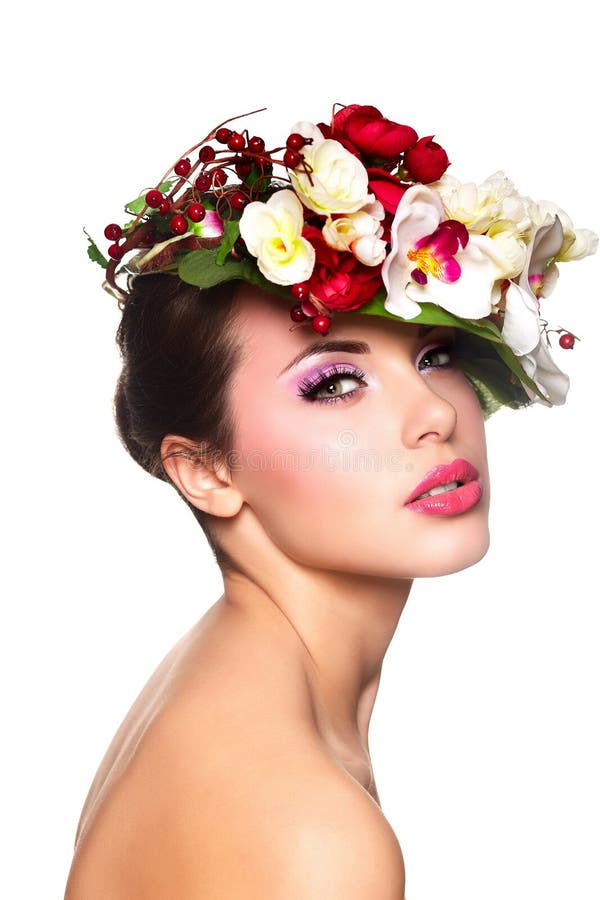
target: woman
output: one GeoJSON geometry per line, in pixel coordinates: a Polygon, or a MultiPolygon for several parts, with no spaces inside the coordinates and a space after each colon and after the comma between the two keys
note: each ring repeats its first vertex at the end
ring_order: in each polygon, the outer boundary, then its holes
{"type": "MultiPolygon", "coordinates": [[[[128,451],[145,469],[173,483],[206,532],[223,575],[224,593],[167,655],[135,702],[105,755],[83,808],[65,898],[93,897],[404,898],[405,871],[401,848],[380,807],[369,755],[368,730],[385,654],[415,578],[456,572],[480,560],[488,548],[489,479],[483,421],[501,404],[564,403],[568,382],[547,353],[538,301],[552,288],[556,260],[578,258],[595,249],[595,235],[572,229],[564,213],[519,196],[508,180],[495,175],[474,194],[444,175],[449,160],[441,147],[369,106],[339,110],[329,126],[298,122],[281,150],[267,152],[262,139],[219,126],[201,143],[197,163],[184,156],[174,166],[175,183],[162,181],[133,206],[134,221],[124,230],[111,223],[107,280],[124,310],[118,336],[124,364],[114,400],[119,432],[128,451]],[[117,278],[117,263],[133,248],[140,252],[120,268],[134,276],[123,290],[117,278]],[[272,165],[284,164],[290,182],[274,180],[272,165]],[[240,181],[229,188],[226,176],[234,169],[240,181]]],[[[562,346],[573,346],[574,336],[560,328],[562,346]]]]}

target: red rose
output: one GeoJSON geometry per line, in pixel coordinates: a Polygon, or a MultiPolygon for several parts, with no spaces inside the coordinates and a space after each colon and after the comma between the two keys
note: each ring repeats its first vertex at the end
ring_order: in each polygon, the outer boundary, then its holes
{"type": "Polygon", "coordinates": [[[381,284],[381,266],[372,267],[363,265],[350,252],[340,252],[330,247],[325,241],[320,230],[312,226],[306,226],[303,231],[303,236],[310,241],[317,253],[313,272],[309,281],[309,291],[320,301],[331,310],[350,311],[357,309],[372,300],[381,284]]]}
{"type": "Polygon", "coordinates": [[[404,158],[404,165],[414,180],[426,184],[436,181],[443,175],[450,163],[444,149],[438,144],[432,140],[432,136],[420,138],[415,146],[408,151],[404,158]]]}
{"type": "Polygon", "coordinates": [[[358,104],[352,104],[343,107],[333,116],[333,127],[335,131],[344,131],[344,126],[347,119],[353,112],[363,109],[374,110],[377,112],[374,107],[364,107],[358,104]]]}
{"type": "Polygon", "coordinates": [[[369,189],[382,204],[386,211],[395,214],[397,208],[400,201],[408,186],[400,183],[399,179],[382,169],[376,168],[367,168],[369,179],[369,189]]]}
{"type": "Polygon", "coordinates": [[[392,121],[382,116],[379,110],[371,106],[361,106],[353,105],[342,110],[334,116],[334,132],[338,130],[355,146],[367,156],[374,158],[391,159],[397,157],[417,142],[418,136],[413,128],[392,121]]]}

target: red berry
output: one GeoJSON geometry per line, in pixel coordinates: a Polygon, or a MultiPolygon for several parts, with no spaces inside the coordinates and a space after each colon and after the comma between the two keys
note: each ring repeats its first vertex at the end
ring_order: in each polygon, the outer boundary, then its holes
{"type": "Polygon", "coordinates": [[[188,157],[184,159],[180,159],[176,164],[174,168],[175,173],[180,176],[183,177],[187,176],[190,171],[191,167],[191,163],[188,157]]]}
{"type": "Polygon", "coordinates": [[[226,183],[227,179],[227,174],[223,169],[217,168],[212,173],[212,183],[217,186],[222,186],[226,183]]]}
{"type": "Polygon", "coordinates": [[[560,335],[559,342],[560,346],[565,349],[572,349],[574,345],[575,339],[574,335],[570,332],[566,332],[560,335]]]}
{"type": "Polygon", "coordinates": [[[243,209],[247,204],[249,200],[248,196],[241,191],[236,191],[229,196],[229,201],[231,205],[234,209],[239,210],[243,209]]]}
{"type": "Polygon", "coordinates": [[[125,252],[123,247],[116,243],[112,243],[108,248],[108,254],[112,259],[117,260],[121,259],[125,252]]]}
{"type": "Polygon", "coordinates": [[[216,132],[215,138],[218,142],[223,144],[227,144],[229,140],[232,135],[232,131],[229,129],[224,127],[220,127],[216,132]]]}
{"type": "Polygon", "coordinates": [[[209,145],[206,145],[200,148],[199,157],[200,161],[205,163],[211,161],[215,159],[216,153],[213,147],[209,145]]]}
{"type": "Polygon", "coordinates": [[[228,147],[233,151],[239,151],[244,149],[246,145],[245,139],[242,134],[234,132],[231,136],[227,143],[228,147]]]}
{"type": "Polygon", "coordinates": [[[265,141],[261,137],[253,136],[248,143],[248,149],[253,153],[263,153],[265,149],[265,141]]]}
{"type": "Polygon", "coordinates": [[[162,193],[155,189],[146,192],[145,199],[147,205],[152,208],[159,208],[164,198],[162,193]]]}
{"type": "Polygon", "coordinates": [[[104,234],[107,240],[117,241],[121,238],[122,234],[122,229],[119,225],[115,223],[110,223],[104,230],[104,234]]]}
{"type": "Polygon", "coordinates": [[[247,178],[252,170],[252,162],[245,160],[241,160],[240,162],[236,163],[235,168],[236,172],[239,177],[243,179],[247,178]]]}
{"type": "Polygon", "coordinates": [[[306,143],[306,139],[302,135],[298,133],[293,133],[288,136],[286,143],[286,147],[289,149],[298,151],[304,147],[306,143]]]}
{"type": "Polygon", "coordinates": [[[297,323],[305,321],[306,317],[302,310],[301,306],[295,306],[290,309],[290,316],[292,320],[297,323]]]}
{"type": "Polygon", "coordinates": [[[302,160],[302,155],[295,150],[291,149],[287,149],[284,154],[283,160],[284,164],[287,168],[295,169],[299,165],[302,160]]]}
{"type": "Polygon", "coordinates": [[[197,177],[195,182],[195,186],[197,190],[202,192],[206,191],[210,188],[211,184],[211,179],[210,175],[206,173],[202,173],[197,177]]]}
{"type": "Polygon", "coordinates": [[[205,208],[202,204],[198,203],[191,203],[186,210],[186,214],[189,219],[194,222],[200,222],[205,216],[206,212],[205,208]]]}
{"type": "Polygon", "coordinates": [[[158,208],[159,214],[164,215],[168,215],[171,210],[171,204],[167,198],[163,199],[163,200],[158,208]]]}
{"type": "Polygon", "coordinates": [[[296,299],[301,301],[309,297],[309,286],[307,281],[302,283],[296,283],[291,286],[291,293],[296,299]]]}
{"type": "Polygon", "coordinates": [[[186,218],[182,214],[177,214],[171,219],[170,224],[171,231],[178,235],[184,234],[188,229],[188,224],[186,218]]]}
{"type": "Polygon", "coordinates": [[[331,318],[323,315],[319,315],[312,319],[312,328],[318,333],[324,335],[328,333],[331,323],[331,318]]]}

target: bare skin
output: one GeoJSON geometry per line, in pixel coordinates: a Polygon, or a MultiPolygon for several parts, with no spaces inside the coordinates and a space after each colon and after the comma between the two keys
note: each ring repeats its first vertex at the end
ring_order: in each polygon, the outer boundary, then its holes
{"type": "MultiPolygon", "coordinates": [[[[327,829],[321,867],[334,857],[328,835],[343,835],[339,871],[356,857],[378,860],[365,875],[365,886],[386,873],[377,900],[403,900],[404,864],[400,845],[380,806],[369,754],[368,730],[384,659],[415,577],[448,574],[476,563],[488,549],[489,482],[483,422],[477,398],[465,377],[455,368],[421,368],[424,351],[446,344],[451,328],[420,336],[417,327],[348,312],[334,337],[368,341],[371,352],[362,356],[343,351],[306,359],[280,377],[280,372],[316,335],[302,328],[289,333],[288,310],[260,292],[247,288],[239,326],[247,353],[236,374],[231,394],[241,466],[208,468],[180,455],[165,461],[170,476],[192,503],[214,516],[216,537],[235,562],[238,572],[223,571],[224,594],[167,655],[139,696],[108,749],[82,811],[66,900],[158,898],[299,898],[318,895],[298,886],[318,850],[304,858],[298,837],[310,829],[327,829]],[[430,468],[463,456],[478,468],[484,488],[482,501],[466,513],[449,517],[427,516],[403,509],[403,501],[430,468]],[[315,369],[316,358],[322,368],[345,363],[362,369],[367,376],[348,401],[309,404],[296,390],[298,377],[315,369]],[[366,447],[380,455],[394,447],[401,453],[402,466],[356,470],[315,457],[314,448],[349,446],[351,455],[366,447]],[[311,465],[291,471],[273,466],[274,452],[290,447],[311,465]],[[252,452],[271,462],[265,466],[247,464],[252,452]],[[296,866],[299,880],[281,886],[296,866]]],[[[172,434],[163,440],[162,454],[191,446],[186,440],[172,434]]],[[[351,893],[361,876],[352,870],[345,895],[353,900],[368,893],[351,893]]],[[[354,375],[336,380],[343,393],[358,386],[354,375]]]]}

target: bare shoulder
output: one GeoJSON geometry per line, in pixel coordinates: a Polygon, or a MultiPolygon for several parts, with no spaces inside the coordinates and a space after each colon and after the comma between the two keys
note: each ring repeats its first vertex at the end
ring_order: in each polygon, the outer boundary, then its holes
{"type": "Polygon", "coordinates": [[[312,727],[302,679],[293,680],[287,655],[255,653],[246,661],[248,641],[239,642],[239,653],[222,652],[222,640],[202,649],[202,658],[195,658],[161,698],[158,713],[141,717],[127,741],[126,764],[114,769],[78,845],[65,900],[236,900],[330,900],[334,899],[404,900],[404,865],[400,846],[392,828],[374,799],[328,753],[312,727]]]}
{"type": "Polygon", "coordinates": [[[204,860],[197,856],[190,860],[190,879],[185,891],[186,900],[211,900],[243,897],[247,900],[346,900],[403,900],[405,880],[404,860],[398,839],[381,809],[367,792],[314,745],[300,741],[293,752],[281,751],[272,755],[267,748],[263,759],[241,762],[234,773],[223,773],[227,786],[218,779],[219,810],[209,817],[212,826],[207,830],[205,817],[195,825],[196,835],[203,834],[204,860]]]}
{"type": "Polygon", "coordinates": [[[284,743],[264,741],[252,747],[231,766],[231,753],[224,753],[222,766],[212,761],[210,768],[195,765],[189,744],[181,756],[163,744],[151,768],[141,773],[115,802],[110,821],[99,831],[90,863],[74,882],[66,900],[165,900],[262,900],[396,900],[403,900],[405,876],[402,852],[393,829],[371,796],[312,743],[296,737],[294,749],[284,743]]]}
{"type": "Polygon", "coordinates": [[[405,885],[404,862],[400,845],[393,830],[381,811],[371,799],[354,790],[346,790],[332,784],[329,789],[309,792],[311,803],[302,806],[301,813],[291,826],[281,832],[280,852],[274,861],[272,882],[264,887],[263,897],[267,900],[282,898],[302,900],[318,897],[324,900],[337,900],[342,897],[346,900],[403,900],[405,885]]]}

